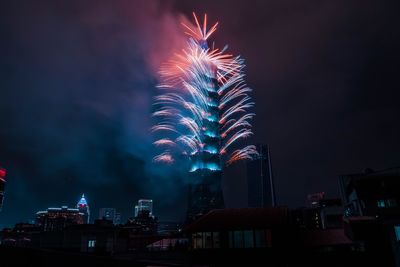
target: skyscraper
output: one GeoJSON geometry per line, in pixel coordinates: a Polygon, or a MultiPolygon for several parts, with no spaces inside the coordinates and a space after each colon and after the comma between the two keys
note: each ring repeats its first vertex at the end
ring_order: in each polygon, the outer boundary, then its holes
{"type": "Polygon", "coordinates": [[[189,223],[204,215],[211,210],[216,209],[224,208],[224,203],[223,194],[221,186],[222,174],[221,172],[217,172],[213,174],[200,175],[200,177],[204,179],[202,183],[196,183],[189,186],[188,199],[187,223],[189,223]]]}
{"type": "Polygon", "coordinates": [[[112,221],[115,224],[116,209],[114,208],[100,208],[99,211],[99,219],[104,219],[112,221]]]}
{"type": "MultiPolygon", "coordinates": [[[[139,216],[141,212],[146,211],[148,211],[150,216],[154,215],[153,214],[153,201],[150,199],[140,199],[138,202],[137,209],[137,213],[135,217],[139,216]]],[[[136,212],[136,206],[135,208],[135,214],[136,212]]]]}
{"type": "Polygon", "coordinates": [[[270,155],[269,149],[268,145],[263,144],[259,144],[255,147],[257,147],[258,156],[254,159],[247,162],[247,173],[248,195],[248,207],[272,207],[276,205],[275,192],[272,171],[270,155]]]}
{"type": "Polygon", "coordinates": [[[121,214],[120,212],[116,212],[115,214],[114,223],[116,225],[120,225],[121,223],[121,214]]]}
{"type": "Polygon", "coordinates": [[[87,202],[83,193],[82,196],[80,200],[78,202],[76,206],[79,211],[80,212],[84,214],[84,222],[88,224],[89,224],[90,220],[90,210],[87,202]]]}
{"type": "Polygon", "coordinates": [[[221,184],[223,167],[240,160],[251,159],[256,153],[256,147],[252,145],[239,148],[242,144],[237,141],[252,136],[250,120],[255,115],[248,110],[254,105],[248,93],[252,91],[244,82],[244,60],[237,56],[225,53],[226,47],[221,50],[209,45],[209,37],[216,31],[218,23],[207,29],[207,14],[201,26],[197,16],[193,14],[197,26],[182,24],[185,28],[185,32],[190,36],[184,53],[178,54],[160,69],[161,81],[158,86],[163,92],[155,98],[157,109],[152,115],[157,118],[157,124],[152,127],[152,131],[158,136],[153,145],[162,148],[163,152],[153,158],[155,162],[173,163],[183,155],[189,162],[189,171],[192,182],[189,192],[189,200],[187,218],[189,222],[213,209],[224,207],[223,197],[221,184]]]}
{"type": "Polygon", "coordinates": [[[6,174],[6,170],[0,167],[0,212],[1,212],[3,204],[4,197],[5,185],[6,181],[5,178],[6,174]]]}
{"type": "Polygon", "coordinates": [[[137,205],[135,205],[134,210],[134,217],[137,217],[139,212],[139,206],[137,205]]]}

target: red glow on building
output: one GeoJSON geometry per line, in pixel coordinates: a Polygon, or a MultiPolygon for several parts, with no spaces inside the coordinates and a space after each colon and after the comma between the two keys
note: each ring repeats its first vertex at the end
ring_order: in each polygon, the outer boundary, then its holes
{"type": "Polygon", "coordinates": [[[0,168],[0,178],[5,178],[6,174],[6,170],[2,168],[0,168]]]}
{"type": "Polygon", "coordinates": [[[6,170],[2,168],[0,168],[0,180],[4,182],[5,182],[6,170]]]}

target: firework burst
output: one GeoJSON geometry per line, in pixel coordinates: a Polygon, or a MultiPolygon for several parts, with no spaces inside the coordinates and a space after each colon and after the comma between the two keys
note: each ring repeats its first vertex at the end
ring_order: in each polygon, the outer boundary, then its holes
{"type": "Polygon", "coordinates": [[[225,53],[227,46],[221,50],[208,46],[208,39],[217,29],[218,23],[214,24],[211,28],[207,28],[207,15],[205,15],[202,26],[194,13],[195,26],[182,24],[189,39],[186,47],[172,59],[161,67],[160,71],[161,81],[158,86],[162,93],[155,98],[156,110],[153,114],[158,123],[152,127],[152,131],[161,133],[162,137],[154,142],[155,146],[163,148],[163,152],[153,158],[155,162],[173,163],[176,153],[187,155],[191,161],[191,172],[199,170],[220,171],[224,164],[228,165],[239,160],[250,159],[257,154],[256,147],[252,145],[237,149],[233,149],[240,139],[246,138],[252,135],[250,120],[255,114],[247,112],[254,104],[248,94],[252,90],[245,84],[243,70],[245,62],[242,58],[225,53]]]}

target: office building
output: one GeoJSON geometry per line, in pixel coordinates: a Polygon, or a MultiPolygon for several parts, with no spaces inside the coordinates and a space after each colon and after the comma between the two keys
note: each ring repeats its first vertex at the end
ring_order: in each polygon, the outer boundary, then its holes
{"type": "Polygon", "coordinates": [[[139,212],[139,206],[137,205],[135,205],[134,210],[134,217],[137,217],[139,212]]]}
{"type": "Polygon", "coordinates": [[[150,199],[141,199],[138,201],[138,205],[135,206],[135,217],[138,217],[142,211],[148,211],[149,215],[152,216],[153,216],[153,201],[150,199]]]}
{"type": "Polygon", "coordinates": [[[272,169],[269,148],[267,145],[262,145],[258,144],[257,147],[258,156],[256,156],[253,160],[249,160],[246,167],[247,171],[246,173],[247,177],[248,193],[248,207],[274,207],[276,204],[275,191],[273,179],[272,169]]]}
{"type": "Polygon", "coordinates": [[[79,209],[71,208],[66,207],[68,206],[63,206],[60,208],[49,208],[44,211],[38,211],[36,214],[36,224],[41,227],[42,231],[58,231],[63,230],[67,226],[72,225],[81,224],[85,223],[85,214],[79,211],[79,209]]]}
{"type": "Polygon", "coordinates": [[[114,208],[102,208],[100,209],[99,210],[99,219],[103,219],[111,221],[114,223],[116,214],[116,209],[114,208]]]}
{"type": "Polygon", "coordinates": [[[223,172],[217,172],[206,176],[210,178],[209,182],[205,182],[206,178],[205,177],[202,183],[194,184],[189,185],[188,203],[187,218],[186,222],[188,223],[192,222],[211,211],[211,210],[224,208],[224,204],[223,193],[221,187],[221,177],[215,177],[217,176],[221,176],[223,172]]]}
{"type": "Polygon", "coordinates": [[[82,196],[80,200],[78,202],[76,206],[76,207],[79,211],[80,212],[84,214],[84,222],[87,224],[89,224],[90,220],[90,211],[89,206],[85,197],[83,193],[82,196]]]}

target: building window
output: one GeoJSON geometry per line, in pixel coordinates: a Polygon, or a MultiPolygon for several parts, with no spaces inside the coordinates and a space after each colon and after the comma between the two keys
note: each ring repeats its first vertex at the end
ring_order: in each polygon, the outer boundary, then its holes
{"type": "Polygon", "coordinates": [[[400,225],[395,225],[397,226],[394,226],[396,236],[396,240],[399,241],[400,241],[400,225]]]}
{"type": "Polygon", "coordinates": [[[397,204],[397,200],[393,198],[389,199],[383,200],[377,200],[377,207],[380,208],[384,208],[395,207],[399,206],[397,204]]]}
{"type": "Polygon", "coordinates": [[[243,248],[243,231],[234,231],[234,248],[243,248]]]}
{"type": "Polygon", "coordinates": [[[212,233],[213,235],[213,248],[220,248],[220,233],[218,232],[214,232],[212,233]]]}
{"type": "Polygon", "coordinates": [[[349,217],[354,215],[355,214],[353,205],[349,205],[345,207],[344,210],[344,217],[349,217]]]}
{"type": "Polygon", "coordinates": [[[243,231],[244,237],[244,247],[247,248],[253,248],[254,246],[254,240],[253,231],[243,231]]]}
{"type": "Polygon", "coordinates": [[[377,207],[380,208],[384,208],[385,206],[385,201],[383,200],[377,200],[377,207]]]}
{"type": "Polygon", "coordinates": [[[229,248],[234,248],[234,235],[233,231],[230,231],[229,234],[229,248]]]}
{"type": "Polygon", "coordinates": [[[258,236],[255,237],[255,232],[252,230],[248,230],[244,231],[233,231],[229,232],[229,247],[232,248],[254,248],[255,246],[255,241],[258,237],[259,246],[265,246],[265,235],[264,234],[260,232],[259,234],[263,235],[264,239],[262,239],[258,236]]]}
{"type": "Polygon", "coordinates": [[[193,248],[196,249],[201,249],[203,247],[202,242],[202,233],[196,233],[192,235],[193,248]]]}
{"type": "Polygon", "coordinates": [[[88,248],[94,248],[95,246],[96,240],[88,240],[88,248]]]}
{"type": "Polygon", "coordinates": [[[212,237],[211,232],[204,232],[203,235],[203,240],[204,248],[212,248],[212,237]]]}
{"type": "Polygon", "coordinates": [[[388,207],[395,207],[399,206],[397,204],[397,200],[393,198],[389,199],[386,201],[388,207]]]}
{"type": "Polygon", "coordinates": [[[219,232],[200,232],[192,235],[192,244],[194,249],[203,249],[220,248],[220,236],[219,232]]]}
{"type": "Polygon", "coordinates": [[[256,230],[255,233],[255,247],[259,248],[266,247],[266,234],[264,230],[256,230]]]}

